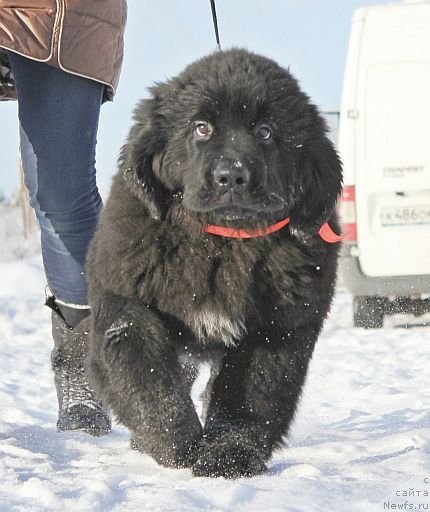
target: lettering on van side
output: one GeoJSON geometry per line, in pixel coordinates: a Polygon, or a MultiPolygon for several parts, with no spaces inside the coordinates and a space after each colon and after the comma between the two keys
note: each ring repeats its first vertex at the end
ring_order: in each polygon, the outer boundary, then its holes
{"type": "Polygon", "coordinates": [[[415,166],[393,167],[385,167],[381,170],[383,170],[383,177],[391,178],[402,177],[410,175],[424,172],[424,166],[417,165],[415,166]]]}

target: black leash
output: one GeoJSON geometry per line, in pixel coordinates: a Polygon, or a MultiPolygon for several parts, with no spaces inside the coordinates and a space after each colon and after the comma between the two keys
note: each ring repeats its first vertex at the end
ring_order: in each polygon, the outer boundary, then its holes
{"type": "Polygon", "coordinates": [[[217,18],[215,0],[210,0],[212,13],[214,27],[216,40],[218,50],[221,51],[221,48],[219,35],[217,18]]]}

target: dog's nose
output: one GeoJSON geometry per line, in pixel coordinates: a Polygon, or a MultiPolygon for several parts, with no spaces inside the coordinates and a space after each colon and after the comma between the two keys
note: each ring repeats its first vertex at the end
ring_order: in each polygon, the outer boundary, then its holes
{"type": "Polygon", "coordinates": [[[230,190],[237,192],[242,192],[248,187],[250,178],[250,173],[246,165],[240,160],[227,159],[223,158],[217,162],[213,172],[213,179],[215,186],[221,189],[230,190]]]}

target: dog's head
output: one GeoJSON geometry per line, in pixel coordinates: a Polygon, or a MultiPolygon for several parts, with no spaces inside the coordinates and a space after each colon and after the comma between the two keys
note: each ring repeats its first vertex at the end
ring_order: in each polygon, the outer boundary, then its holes
{"type": "Polygon", "coordinates": [[[133,191],[140,197],[155,218],[165,215],[171,203],[180,200],[183,207],[194,216],[226,225],[243,222],[247,224],[273,222],[289,216],[293,227],[303,231],[315,231],[330,217],[341,189],[341,166],[335,150],[326,135],[326,125],[316,108],[302,91],[291,74],[271,60],[242,50],[236,49],[211,55],[191,65],[178,77],[152,88],[152,98],[141,102],[135,113],[135,123],[120,158],[121,170],[131,169],[133,191]]]}

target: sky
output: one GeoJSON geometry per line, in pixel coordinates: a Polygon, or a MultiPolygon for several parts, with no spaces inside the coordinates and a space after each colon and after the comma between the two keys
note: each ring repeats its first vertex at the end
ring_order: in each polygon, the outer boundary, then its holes
{"type": "MultiPolygon", "coordinates": [[[[343,74],[347,50],[352,13],[360,6],[389,3],[388,0],[249,0],[216,0],[222,49],[242,47],[272,58],[295,74],[304,90],[322,110],[338,110],[340,105],[343,74]]],[[[125,55],[120,84],[114,102],[103,105],[98,135],[97,162],[99,188],[104,198],[108,192],[111,178],[116,170],[117,156],[130,128],[132,112],[138,100],[148,96],[147,88],[154,82],[162,81],[179,73],[186,65],[216,49],[209,0],[128,0],[129,9],[125,43],[125,55]]],[[[17,188],[19,183],[17,102],[1,102],[0,107],[0,188],[9,198],[17,188]]]]}

